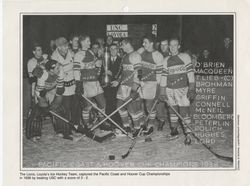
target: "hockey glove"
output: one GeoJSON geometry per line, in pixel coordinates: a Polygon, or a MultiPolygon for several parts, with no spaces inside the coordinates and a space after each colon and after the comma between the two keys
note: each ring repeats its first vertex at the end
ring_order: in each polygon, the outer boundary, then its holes
{"type": "Polygon", "coordinates": [[[155,99],[158,99],[160,96],[160,85],[157,85],[156,90],[155,99]]]}
{"type": "Polygon", "coordinates": [[[47,92],[44,88],[41,92],[40,90],[40,97],[44,98],[46,95],[47,92]]]}
{"type": "Polygon", "coordinates": [[[167,98],[166,87],[159,87],[159,100],[165,102],[163,101],[167,100],[167,98]]]}
{"type": "Polygon", "coordinates": [[[189,86],[187,94],[187,97],[189,100],[191,104],[194,100],[196,95],[196,92],[195,83],[190,83],[189,86]]]}
{"type": "Polygon", "coordinates": [[[51,104],[50,109],[53,111],[57,110],[58,107],[62,104],[62,100],[63,96],[55,96],[55,97],[51,104]]]}
{"type": "Polygon", "coordinates": [[[130,97],[134,100],[135,100],[139,97],[139,93],[137,91],[139,87],[139,84],[134,83],[131,89],[130,97]]]}
{"type": "Polygon", "coordinates": [[[48,103],[45,97],[42,97],[38,98],[38,106],[42,108],[44,108],[48,107],[48,103]]]}
{"type": "Polygon", "coordinates": [[[76,87],[75,91],[76,95],[81,96],[82,95],[84,91],[83,87],[83,83],[80,81],[76,81],[76,87]]]}
{"type": "Polygon", "coordinates": [[[57,95],[63,95],[63,94],[65,90],[65,88],[63,87],[57,87],[56,92],[57,95]]]}
{"type": "Polygon", "coordinates": [[[43,74],[43,69],[41,67],[37,66],[32,72],[33,76],[38,77],[36,78],[41,78],[43,74]]]}
{"type": "Polygon", "coordinates": [[[136,72],[138,72],[137,78],[141,81],[142,77],[142,70],[140,69],[136,72]]]}
{"type": "Polygon", "coordinates": [[[33,76],[34,77],[29,77],[28,80],[30,84],[35,83],[37,82],[37,78],[33,76]]]}

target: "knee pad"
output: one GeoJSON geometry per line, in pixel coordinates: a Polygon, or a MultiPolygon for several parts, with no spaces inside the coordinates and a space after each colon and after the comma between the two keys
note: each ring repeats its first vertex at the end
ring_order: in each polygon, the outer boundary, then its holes
{"type": "Polygon", "coordinates": [[[88,107],[84,107],[82,110],[82,112],[90,112],[90,111],[92,108],[92,106],[86,106],[88,107]]]}
{"type": "Polygon", "coordinates": [[[127,110],[124,110],[122,109],[118,111],[121,117],[128,117],[128,113],[127,110]]]}
{"type": "Polygon", "coordinates": [[[190,107],[188,106],[183,107],[185,106],[183,106],[179,108],[180,114],[183,118],[190,117],[190,107]]]}

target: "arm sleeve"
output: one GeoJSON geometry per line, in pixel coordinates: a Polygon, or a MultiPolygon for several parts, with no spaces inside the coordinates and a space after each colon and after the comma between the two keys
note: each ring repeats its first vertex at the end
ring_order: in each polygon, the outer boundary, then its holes
{"type": "Polygon", "coordinates": [[[114,75],[114,80],[117,80],[121,74],[122,70],[122,63],[120,57],[118,62],[119,64],[117,68],[117,71],[114,75]]]}
{"type": "Polygon", "coordinates": [[[37,64],[35,61],[35,60],[30,59],[27,64],[27,68],[29,77],[33,77],[33,74],[32,73],[35,68],[37,64]]]}
{"type": "Polygon", "coordinates": [[[152,56],[153,56],[153,60],[155,61],[156,65],[156,75],[157,83],[159,84],[161,80],[161,78],[163,67],[163,57],[161,53],[157,51],[155,52],[154,52],[152,56]]]}
{"type": "Polygon", "coordinates": [[[51,59],[54,60],[58,61],[57,56],[55,53],[57,51],[54,51],[51,56],[51,59]]]}
{"type": "Polygon", "coordinates": [[[36,92],[37,97],[40,97],[40,92],[45,89],[45,81],[48,77],[48,74],[45,70],[43,74],[40,78],[37,79],[37,84],[35,90],[35,94],[36,92]]]}
{"type": "Polygon", "coordinates": [[[115,80],[119,82],[120,83],[122,78],[122,74],[123,68],[122,61],[119,66],[118,72],[116,76],[115,75],[115,80]]]}
{"type": "Polygon", "coordinates": [[[163,60],[162,69],[162,73],[160,81],[160,86],[162,87],[166,87],[167,85],[167,77],[169,73],[167,66],[167,63],[168,57],[163,60]]]}
{"type": "Polygon", "coordinates": [[[81,71],[80,73],[81,66],[81,62],[84,58],[85,57],[85,53],[79,52],[75,54],[74,61],[73,65],[74,75],[76,81],[80,81],[81,71]]]}
{"type": "Polygon", "coordinates": [[[135,52],[136,53],[132,53],[129,57],[131,62],[134,67],[134,82],[139,84],[138,71],[141,67],[141,55],[140,57],[139,53],[135,52]]]}
{"type": "Polygon", "coordinates": [[[136,51],[140,54],[141,54],[146,50],[142,47],[140,48],[136,51]]]}
{"type": "Polygon", "coordinates": [[[64,88],[64,75],[63,68],[61,68],[59,74],[58,78],[57,79],[57,85],[56,89],[57,87],[56,94],[58,95],[62,95],[63,94],[65,89],[64,88]]]}
{"type": "Polygon", "coordinates": [[[189,83],[194,83],[195,81],[194,71],[194,67],[191,61],[191,57],[187,54],[184,53],[180,56],[183,61],[184,61],[186,70],[189,83]]]}

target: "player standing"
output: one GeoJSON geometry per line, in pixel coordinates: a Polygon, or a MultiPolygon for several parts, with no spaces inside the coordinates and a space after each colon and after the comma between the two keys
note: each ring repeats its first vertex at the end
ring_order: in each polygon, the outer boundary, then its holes
{"type": "MultiPolygon", "coordinates": [[[[96,58],[94,54],[90,49],[91,41],[90,42],[90,37],[87,35],[83,35],[79,37],[79,41],[81,46],[81,48],[76,54],[74,58],[74,73],[76,81],[76,93],[80,96],[82,96],[82,94],[86,97],[96,102],[97,106],[105,113],[105,100],[102,87],[101,87],[99,82],[98,80],[100,73],[101,61],[96,58]]],[[[92,127],[90,121],[90,111],[92,107],[90,103],[82,101],[82,115],[84,123],[87,128],[91,128],[92,127]]],[[[103,115],[99,113],[99,118],[100,120],[105,119],[103,115]]]]}
{"type": "Polygon", "coordinates": [[[150,115],[149,117],[148,128],[153,127],[154,127],[155,123],[156,113],[156,109],[155,109],[151,112],[152,107],[155,99],[157,96],[157,88],[159,84],[161,79],[162,67],[163,58],[162,54],[158,51],[154,49],[155,38],[154,35],[146,35],[143,39],[143,48],[141,48],[137,51],[140,53],[142,61],[142,72],[141,85],[140,94],[141,98],[145,100],[146,107],[147,111],[150,115]]]}
{"type": "MultiPolygon", "coordinates": [[[[170,50],[171,56],[164,59],[163,66],[163,74],[161,80],[160,87],[161,85],[160,92],[160,96],[161,100],[168,100],[169,104],[179,111],[180,114],[184,119],[187,125],[191,123],[190,110],[190,104],[195,98],[195,85],[194,68],[191,62],[191,58],[188,54],[179,52],[180,44],[178,39],[175,38],[170,40],[170,50]]],[[[171,129],[171,133],[170,133],[172,137],[178,135],[178,117],[170,107],[169,113],[170,112],[171,129]]],[[[190,144],[191,142],[190,133],[190,129],[183,123],[184,132],[186,136],[185,144],[190,144]]]]}
{"type": "MultiPolygon", "coordinates": [[[[169,125],[169,114],[167,106],[165,102],[164,101],[160,101],[156,106],[156,113],[157,111],[156,117],[159,123],[158,126],[158,130],[161,131],[163,130],[163,127],[165,123],[168,123],[169,125]]],[[[160,44],[161,53],[165,59],[167,57],[170,55],[169,52],[169,43],[167,39],[163,39],[160,44]]],[[[159,87],[158,88],[159,90],[159,87]]]]}
{"type": "MultiPolygon", "coordinates": [[[[58,61],[62,66],[64,74],[63,77],[64,77],[63,81],[65,89],[64,93],[63,94],[62,104],[65,110],[66,114],[66,119],[70,121],[75,125],[79,125],[80,121],[79,101],[76,95],[75,94],[75,81],[73,67],[73,56],[69,49],[68,41],[63,37],[59,37],[56,41],[57,48],[56,49],[53,53],[51,57],[54,60],[58,61]]],[[[67,129],[69,134],[71,133],[71,129],[69,128],[67,129]]]]}
{"type": "Polygon", "coordinates": [[[34,56],[28,61],[27,66],[28,72],[29,82],[31,85],[31,91],[32,105],[33,105],[37,102],[35,96],[35,87],[37,80],[37,78],[41,76],[43,72],[43,69],[45,69],[44,65],[48,60],[47,61],[48,56],[47,54],[43,54],[42,47],[42,46],[36,43],[33,47],[33,51],[32,51],[34,56]]]}
{"type": "Polygon", "coordinates": [[[140,78],[138,78],[138,71],[141,67],[141,57],[139,53],[135,51],[132,45],[132,40],[129,38],[124,38],[121,43],[121,47],[125,53],[126,53],[122,59],[122,72],[120,77],[118,81],[116,81],[112,82],[112,86],[116,87],[120,84],[117,94],[117,107],[119,107],[127,100],[128,100],[131,96],[134,100],[127,105],[118,111],[122,119],[123,127],[128,130],[126,131],[136,134],[139,129],[143,123],[143,113],[141,103],[141,101],[137,92],[140,85],[140,78]],[[133,122],[133,126],[129,119],[129,115],[131,116],[133,122]]]}
{"type": "Polygon", "coordinates": [[[79,50],[79,36],[75,34],[72,34],[70,37],[70,48],[69,49],[73,57],[74,57],[74,56],[79,50]]]}

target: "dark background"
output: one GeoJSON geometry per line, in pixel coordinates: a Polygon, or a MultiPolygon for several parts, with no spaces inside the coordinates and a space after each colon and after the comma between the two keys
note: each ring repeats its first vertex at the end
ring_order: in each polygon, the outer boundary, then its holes
{"type": "Polygon", "coordinates": [[[92,39],[99,37],[105,37],[106,33],[106,24],[158,24],[158,29],[157,31],[159,39],[164,38],[169,38],[175,36],[181,37],[182,41],[182,49],[184,50],[188,49],[195,53],[200,52],[205,49],[209,49],[215,56],[218,51],[220,51],[223,45],[223,41],[224,37],[231,37],[233,40],[233,15],[155,15],[23,15],[23,59],[24,75],[25,77],[27,60],[32,56],[32,44],[35,42],[41,43],[46,51],[47,48],[51,39],[55,39],[61,36],[68,38],[73,33],[86,33],[90,35],[92,39]]]}

